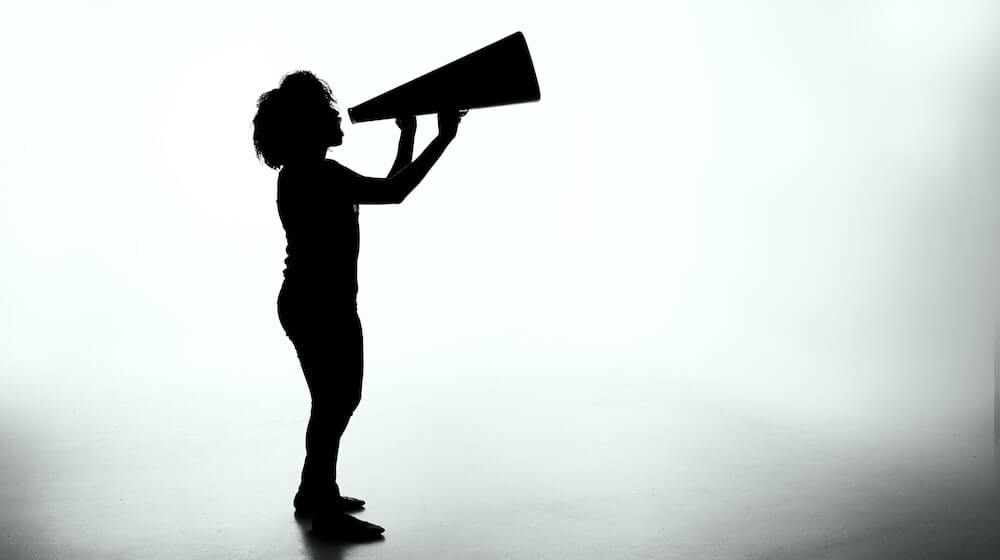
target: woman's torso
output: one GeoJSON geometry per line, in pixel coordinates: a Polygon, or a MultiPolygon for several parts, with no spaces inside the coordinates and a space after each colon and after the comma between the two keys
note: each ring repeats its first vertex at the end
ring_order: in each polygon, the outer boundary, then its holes
{"type": "Polygon", "coordinates": [[[357,290],[357,264],[360,237],[358,218],[358,205],[338,195],[338,185],[332,183],[331,176],[325,173],[323,164],[286,166],[279,172],[276,205],[286,235],[285,282],[284,287],[297,293],[309,292],[328,300],[339,302],[355,301],[357,290]]]}

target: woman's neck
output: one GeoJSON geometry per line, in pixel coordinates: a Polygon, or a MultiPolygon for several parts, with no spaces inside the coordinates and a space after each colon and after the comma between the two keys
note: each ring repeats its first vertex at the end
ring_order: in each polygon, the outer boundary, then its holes
{"type": "Polygon", "coordinates": [[[300,153],[288,158],[288,163],[293,164],[314,163],[323,161],[326,157],[327,150],[325,148],[321,150],[312,150],[300,153]]]}

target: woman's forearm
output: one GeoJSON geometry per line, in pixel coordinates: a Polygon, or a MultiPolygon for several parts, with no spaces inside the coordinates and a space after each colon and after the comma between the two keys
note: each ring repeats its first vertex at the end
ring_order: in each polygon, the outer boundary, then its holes
{"type": "Polygon", "coordinates": [[[402,201],[423,179],[443,153],[455,136],[439,135],[433,139],[416,159],[389,177],[388,180],[394,189],[398,189],[398,200],[402,201]]]}
{"type": "Polygon", "coordinates": [[[415,136],[413,132],[405,132],[401,132],[396,156],[388,175],[390,177],[396,174],[406,166],[412,162],[415,136]]]}

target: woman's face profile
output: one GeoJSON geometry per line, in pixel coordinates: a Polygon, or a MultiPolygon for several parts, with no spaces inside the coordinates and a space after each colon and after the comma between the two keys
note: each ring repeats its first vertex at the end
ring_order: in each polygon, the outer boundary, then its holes
{"type": "Polygon", "coordinates": [[[323,113],[324,116],[321,125],[324,131],[329,133],[327,141],[329,147],[341,146],[344,135],[341,125],[342,121],[338,110],[331,106],[327,111],[323,113]]]}

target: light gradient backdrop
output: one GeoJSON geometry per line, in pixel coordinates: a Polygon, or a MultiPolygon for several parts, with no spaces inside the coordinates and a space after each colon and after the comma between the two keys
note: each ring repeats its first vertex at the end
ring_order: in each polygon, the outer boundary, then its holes
{"type": "MultiPolygon", "coordinates": [[[[432,430],[443,443],[462,430],[488,439],[527,402],[585,394],[620,395],[618,414],[628,415],[634,400],[668,394],[705,412],[783,427],[805,439],[878,453],[872,462],[921,460],[954,478],[990,483],[993,450],[996,186],[1000,4],[990,0],[514,2],[4,2],[0,8],[0,123],[0,264],[0,423],[10,446],[56,434],[86,448],[107,443],[109,457],[139,446],[213,444],[212,431],[304,419],[307,398],[293,351],[277,321],[275,306],[285,244],[274,203],[276,174],[255,160],[250,139],[256,97],[293,69],[309,69],[329,82],[344,109],[519,29],[526,35],[542,88],[540,103],[470,112],[440,163],[402,206],[362,208],[359,306],[366,336],[366,394],[349,434],[432,430]]],[[[384,175],[393,160],[397,130],[392,122],[345,125],[345,144],[330,155],[363,174],[384,175]]],[[[672,461],[667,444],[639,448],[632,461],[672,461]]],[[[418,151],[434,132],[434,118],[419,119],[418,151]]],[[[460,450],[487,463],[494,452],[486,445],[460,450]]],[[[681,442],[704,438],[695,427],[676,434],[681,442]]],[[[344,468],[364,471],[361,455],[344,468]]],[[[140,464],[136,480],[156,474],[140,464]]],[[[431,459],[415,448],[415,463],[431,459]]]]}

